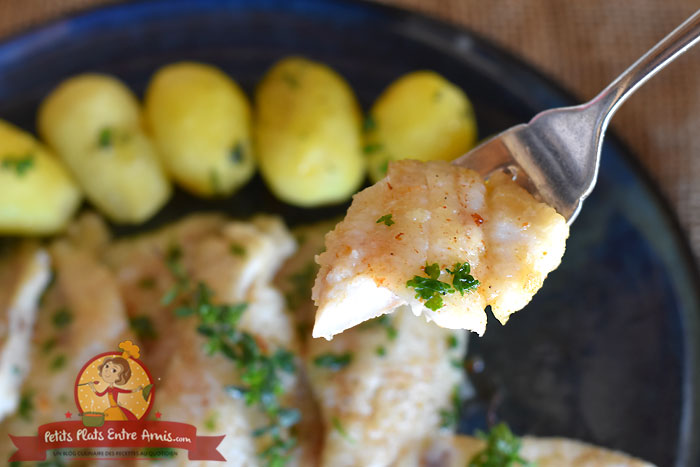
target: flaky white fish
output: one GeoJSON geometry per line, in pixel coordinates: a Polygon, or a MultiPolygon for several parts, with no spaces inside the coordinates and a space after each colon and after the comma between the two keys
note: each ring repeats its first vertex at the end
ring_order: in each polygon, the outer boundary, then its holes
{"type": "Polygon", "coordinates": [[[440,161],[426,163],[406,160],[391,164],[386,178],[357,194],[346,216],[326,238],[326,251],[317,258],[320,268],[313,290],[313,297],[318,307],[312,336],[328,338],[369,319],[391,312],[399,306],[408,305],[415,315],[422,314],[442,327],[470,329],[482,336],[486,325],[485,308],[488,304],[501,323],[506,323],[510,315],[524,307],[542,285],[546,275],[558,266],[563,255],[569,231],[565,219],[552,208],[540,202],[504,174],[495,174],[486,183],[476,172],[440,161]]]}

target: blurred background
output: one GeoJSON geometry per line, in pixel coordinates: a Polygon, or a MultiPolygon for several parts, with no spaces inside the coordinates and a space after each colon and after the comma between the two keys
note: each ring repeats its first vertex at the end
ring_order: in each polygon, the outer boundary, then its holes
{"type": "MultiPolygon", "coordinates": [[[[639,0],[632,2],[593,0],[582,2],[553,0],[380,0],[385,4],[414,10],[466,27],[520,57],[557,81],[582,101],[591,98],[613,78],[661,38],[694,12],[698,6],[697,0],[639,0]]],[[[693,246],[696,260],[700,258],[700,46],[679,59],[635,94],[622,108],[613,120],[612,129],[634,152],[674,209],[693,246]]],[[[0,39],[47,21],[99,5],[116,2],[108,0],[0,0],[0,39]]]]}

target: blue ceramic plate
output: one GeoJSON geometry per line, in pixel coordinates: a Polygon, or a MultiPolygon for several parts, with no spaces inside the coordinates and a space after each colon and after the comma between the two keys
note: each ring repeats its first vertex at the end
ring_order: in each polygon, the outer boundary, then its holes
{"type": "MultiPolygon", "coordinates": [[[[465,405],[460,430],[470,432],[493,418],[507,420],[516,432],[572,437],[623,450],[663,466],[698,465],[700,444],[698,393],[698,280],[690,251],[666,205],[623,147],[610,137],[606,139],[598,185],[573,227],[563,265],[550,275],[538,296],[504,328],[492,321],[484,338],[472,340],[470,358],[482,357],[486,370],[474,376],[479,398],[465,405]]],[[[434,69],[467,91],[474,103],[482,137],[524,121],[545,108],[571,104],[573,99],[527,66],[467,32],[412,14],[370,4],[315,0],[271,0],[253,1],[178,0],[127,4],[98,10],[41,27],[0,45],[0,116],[33,131],[38,101],[63,78],[88,70],[117,74],[140,93],[156,68],[177,60],[189,59],[213,63],[230,73],[249,93],[271,63],[289,54],[302,54],[329,64],[348,79],[365,108],[400,74],[417,69],[434,69]]],[[[202,202],[181,193],[146,228],[198,209],[224,209],[238,216],[262,210],[279,213],[295,224],[342,212],[342,207],[314,210],[295,209],[275,201],[257,178],[232,200],[218,203],[202,202]]]]}

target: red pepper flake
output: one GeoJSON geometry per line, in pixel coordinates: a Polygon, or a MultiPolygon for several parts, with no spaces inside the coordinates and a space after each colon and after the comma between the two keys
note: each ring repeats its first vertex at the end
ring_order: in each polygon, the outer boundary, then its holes
{"type": "Polygon", "coordinates": [[[390,190],[394,189],[393,188],[392,185],[388,182],[387,181],[387,185],[389,189],[390,190]]]}
{"type": "Polygon", "coordinates": [[[484,220],[478,213],[473,213],[471,215],[476,225],[479,226],[482,224],[483,224],[484,220]]]}
{"type": "Polygon", "coordinates": [[[396,235],[395,238],[395,239],[400,240],[401,238],[404,234],[405,233],[400,233],[396,235]]]}

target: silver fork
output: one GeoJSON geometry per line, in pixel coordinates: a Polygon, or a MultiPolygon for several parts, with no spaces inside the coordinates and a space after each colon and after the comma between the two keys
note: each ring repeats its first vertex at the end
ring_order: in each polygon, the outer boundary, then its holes
{"type": "Polygon", "coordinates": [[[592,192],[597,179],[603,138],[610,119],[623,102],[646,81],[668,64],[698,42],[700,38],[700,9],[646,53],[593,99],[581,105],[547,110],[536,115],[529,123],[515,126],[490,139],[463,156],[455,160],[454,164],[472,169],[487,177],[496,170],[509,170],[517,181],[540,199],[556,209],[571,224],[580,211],[583,200],[592,192]]]}

